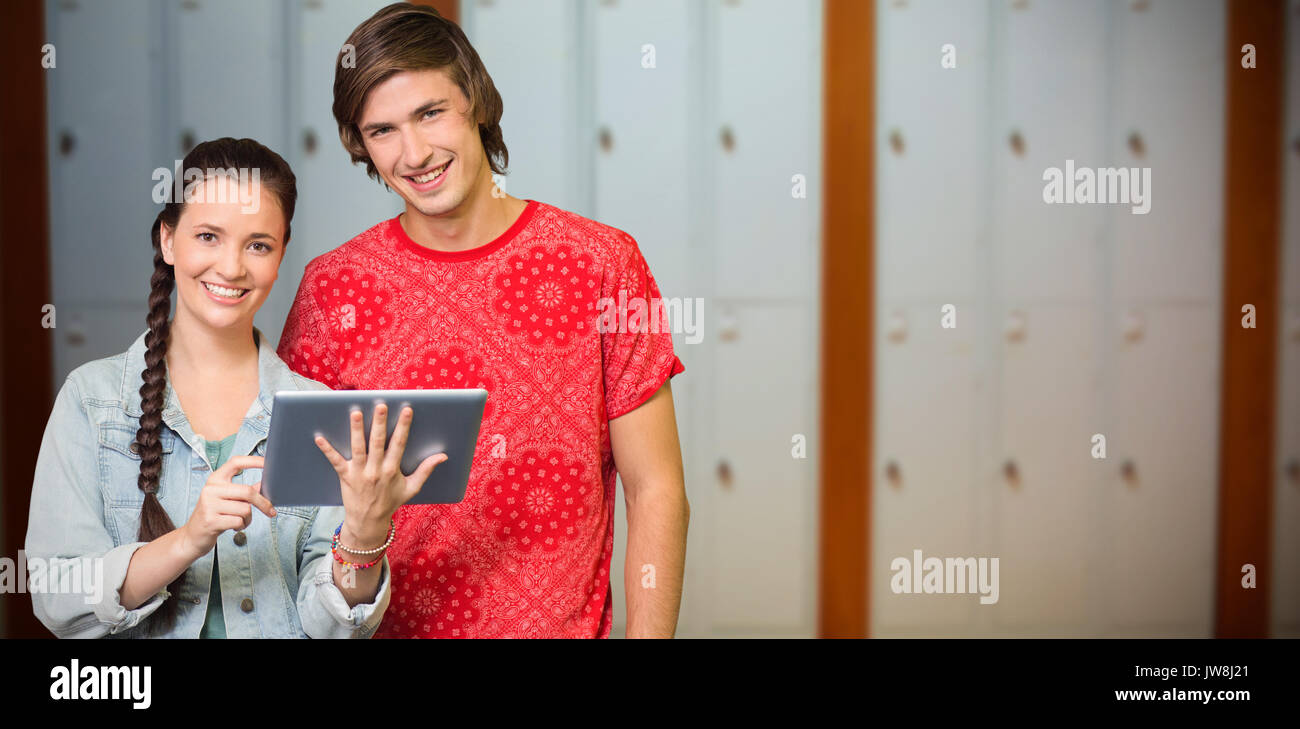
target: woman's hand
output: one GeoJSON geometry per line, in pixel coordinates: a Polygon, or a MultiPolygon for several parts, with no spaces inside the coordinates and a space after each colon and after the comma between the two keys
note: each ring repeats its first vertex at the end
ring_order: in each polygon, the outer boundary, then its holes
{"type": "Polygon", "coordinates": [[[253,485],[234,484],[230,481],[234,475],[246,469],[263,468],[264,460],[262,456],[239,456],[230,458],[211,475],[201,491],[198,503],[189,519],[181,528],[187,553],[192,556],[191,562],[212,550],[221,533],[229,529],[242,530],[251,523],[253,506],[272,518],[277,514],[273,506],[260,492],[260,482],[253,485]]]}
{"type": "Polygon", "coordinates": [[[360,549],[378,546],[385,541],[391,518],[398,508],[417,494],[436,466],[448,459],[442,452],[426,458],[409,477],[402,474],[400,464],[407,442],[413,411],[409,406],[403,408],[391,440],[385,449],[387,426],[387,407],[381,403],[375,408],[368,450],[364,434],[362,412],[354,411],[350,417],[352,460],[345,459],[321,436],[316,437],[315,442],[339,475],[345,516],[344,533],[346,543],[357,544],[360,549]]]}

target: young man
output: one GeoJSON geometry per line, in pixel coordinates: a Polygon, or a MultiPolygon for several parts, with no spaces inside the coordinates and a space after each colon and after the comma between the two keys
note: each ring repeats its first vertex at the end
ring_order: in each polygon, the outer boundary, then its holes
{"type": "Polygon", "coordinates": [[[489,394],[465,500],[458,504],[402,507],[396,516],[397,536],[388,553],[393,578],[391,605],[376,637],[608,637],[614,612],[610,584],[616,471],[624,482],[629,526],[625,586],[628,637],[672,637],[678,615],[689,514],[669,378],[684,370],[665,327],[649,328],[651,307],[662,307],[658,288],[633,238],[621,231],[539,202],[512,198],[494,187],[492,172],[503,173],[508,159],[499,124],[503,103],[482,63],[459,27],[425,7],[399,3],[384,8],[354,30],[336,68],[333,111],[350,157],[403,198],[406,210],[309,263],[284,329],[278,353],[295,371],[337,389],[485,388],[489,394]],[[610,300],[629,310],[610,317],[610,300]]]}

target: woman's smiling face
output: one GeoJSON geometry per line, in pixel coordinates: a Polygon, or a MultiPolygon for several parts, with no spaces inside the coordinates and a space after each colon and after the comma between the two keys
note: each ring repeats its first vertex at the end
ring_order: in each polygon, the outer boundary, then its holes
{"type": "Polygon", "coordinates": [[[210,178],[195,190],[193,201],[185,204],[174,231],[162,226],[159,238],[164,260],[174,266],[179,312],[217,329],[233,326],[247,320],[250,326],[256,312],[269,294],[276,279],[284,251],[285,219],[276,197],[254,182],[251,193],[260,201],[254,212],[246,212],[238,196],[227,202],[207,202],[218,197],[206,194],[209,185],[226,184],[210,178]]]}

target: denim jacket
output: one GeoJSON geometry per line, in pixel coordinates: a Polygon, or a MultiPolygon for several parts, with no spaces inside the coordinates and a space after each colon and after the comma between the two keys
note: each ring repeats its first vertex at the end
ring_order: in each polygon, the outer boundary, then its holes
{"type": "MultiPolygon", "coordinates": [[[[99,601],[91,602],[86,591],[31,590],[35,614],[58,637],[154,637],[148,618],[167,599],[181,600],[173,628],[159,637],[198,638],[206,615],[214,561],[211,551],[188,567],[180,594],[170,596],[165,588],[133,611],[121,605],[120,593],[133,553],[146,543],[137,541],[143,493],[138,487],[140,457],[133,448],[141,411],[140,387],[146,348],[143,333],[125,353],[87,363],[71,373],[58,393],[38,454],[25,547],[27,561],[78,558],[103,565],[99,601]]],[[[377,628],[391,597],[388,559],[381,562],[380,588],[374,603],[349,607],[333,580],[331,547],[333,531],[343,518],[343,507],[301,508],[277,507],[277,517],[269,518],[254,507],[251,524],[239,534],[229,529],[217,538],[221,594],[228,637],[369,638],[377,628]]],[[[211,471],[203,438],[192,430],[168,378],[161,436],[163,460],[157,497],[176,526],[188,521],[211,471]]],[[[279,390],[329,389],[324,385],[291,372],[257,328],[259,392],[237,431],[232,455],[264,455],[274,395],[279,390]]],[[[253,484],[261,479],[261,469],[248,469],[232,478],[234,483],[253,484]]]]}

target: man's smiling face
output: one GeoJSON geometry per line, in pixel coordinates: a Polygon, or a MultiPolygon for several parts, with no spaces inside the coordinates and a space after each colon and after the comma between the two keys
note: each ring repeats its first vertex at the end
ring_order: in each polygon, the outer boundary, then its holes
{"type": "Polygon", "coordinates": [[[404,198],[408,206],[427,216],[439,216],[455,211],[490,179],[491,174],[475,120],[468,116],[469,102],[461,90],[443,70],[401,71],[372,88],[364,104],[357,126],[370,159],[386,184],[404,198]]]}

